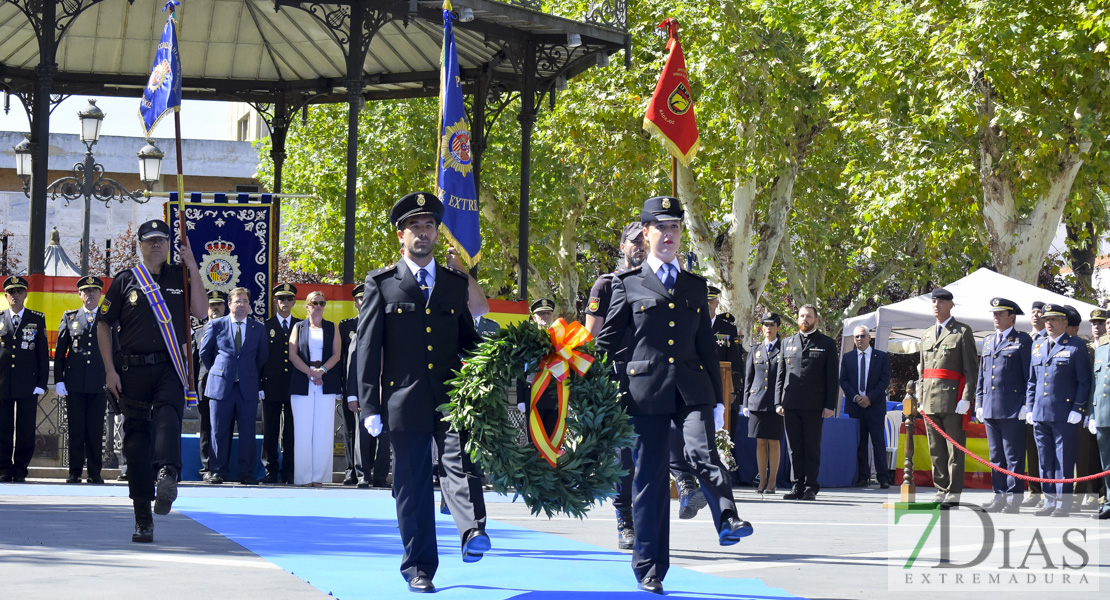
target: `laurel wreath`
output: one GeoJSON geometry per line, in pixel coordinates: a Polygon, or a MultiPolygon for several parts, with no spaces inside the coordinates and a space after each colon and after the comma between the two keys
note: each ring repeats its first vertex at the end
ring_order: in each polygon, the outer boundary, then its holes
{"type": "Polygon", "coordinates": [[[555,468],[549,465],[509,416],[518,409],[508,404],[508,388],[520,378],[536,372],[542,359],[555,350],[547,332],[530,321],[506,327],[487,338],[466,360],[457,377],[450,381],[450,401],[440,407],[453,429],[470,432],[464,449],[489,477],[493,490],[504,494],[512,490],[521,496],[534,516],[543,511],[550,519],[556,512],[582,518],[593,504],[600,505],[614,494],[614,486],[623,474],[616,449],[634,444],[634,432],[620,403],[617,383],[609,378],[609,363],[597,355],[592,341],[582,348],[588,354],[598,358],[584,376],[570,372],[570,391],[566,438],[555,468]]]}
{"type": "Polygon", "coordinates": [[[737,470],[737,464],[733,455],[734,444],[727,430],[723,429],[718,429],[715,434],[715,444],[722,463],[726,470],[731,472],[737,470]]]}

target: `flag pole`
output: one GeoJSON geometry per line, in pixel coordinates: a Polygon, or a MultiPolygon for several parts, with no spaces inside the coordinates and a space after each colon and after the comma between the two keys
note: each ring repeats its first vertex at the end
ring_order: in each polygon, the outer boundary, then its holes
{"type": "MultiPolygon", "coordinates": [[[[194,383],[193,385],[194,371],[192,347],[191,306],[189,274],[187,268],[182,268],[183,282],[183,292],[185,312],[184,318],[185,330],[184,350],[186,366],[186,379],[185,383],[186,397],[195,397],[194,383]],[[191,396],[189,392],[194,392],[191,396]]],[[[177,176],[178,206],[179,240],[179,248],[186,243],[186,229],[184,205],[184,188],[180,105],[174,111],[177,176]]],[[[175,5],[169,4],[170,18],[175,20],[175,5]]]]}
{"type": "Polygon", "coordinates": [[[676,157],[672,156],[671,159],[671,193],[672,197],[678,198],[677,170],[678,166],[678,162],[676,157]]]}

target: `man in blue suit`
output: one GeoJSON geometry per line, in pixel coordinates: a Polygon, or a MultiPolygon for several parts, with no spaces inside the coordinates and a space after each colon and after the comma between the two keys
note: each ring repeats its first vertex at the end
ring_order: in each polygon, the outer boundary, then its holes
{"type": "Polygon", "coordinates": [[[254,474],[255,452],[255,424],[258,401],[263,397],[259,386],[260,374],[269,354],[264,325],[248,317],[250,310],[250,292],[244,288],[235,288],[229,295],[230,315],[210,321],[201,345],[201,360],[208,369],[208,379],[203,393],[210,399],[212,431],[212,456],[206,482],[216,484],[223,483],[229,458],[232,423],[238,421],[239,437],[239,467],[240,483],[250,485],[258,484],[254,474]]]}
{"type": "Polygon", "coordinates": [[[845,412],[851,417],[859,420],[860,434],[857,449],[857,477],[853,487],[867,487],[870,477],[868,446],[869,439],[873,450],[874,465],[879,485],[883,489],[889,488],[889,472],[885,440],[885,424],[887,392],[891,376],[891,366],[888,353],[870,347],[871,336],[866,326],[858,326],[853,333],[854,349],[843,355],[841,362],[839,384],[845,398],[845,412]]]}
{"type": "MultiPolygon", "coordinates": [[[[1070,478],[1075,466],[1077,429],[1089,404],[1092,374],[1092,368],[1084,341],[1065,332],[1068,315],[1066,306],[1047,303],[1043,308],[1042,317],[1048,333],[1047,339],[1033,350],[1026,396],[1026,422],[1034,426],[1034,435],[1040,459],[1040,474],[1044,479],[1070,478]]],[[[1070,511],[1072,484],[1043,483],[1044,508],[1036,511],[1036,516],[1066,517],[1070,511]]]]}
{"type": "MultiPolygon", "coordinates": [[[[1026,390],[1029,374],[1033,341],[1029,335],[1014,329],[1015,317],[1024,313],[1017,304],[1004,298],[994,298],[990,303],[996,332],[984,340],[976,392],[976,418],[985,424],[990,461],[995,465],[1020,474],[1024,473],[1026,445],[1024,418],[1026,390]]],[[[991,475],[994,498],[982,508],[988,512],[1019,513],[1024,487],[1020,480],[993,470],[991,475]]]]}

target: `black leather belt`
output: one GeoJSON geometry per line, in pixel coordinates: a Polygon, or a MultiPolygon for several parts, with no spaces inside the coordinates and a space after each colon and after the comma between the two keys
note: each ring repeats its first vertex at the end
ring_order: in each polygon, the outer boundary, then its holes
{"type": "Polygon", "coordinates": [[[309,361],[308,365],[311,367],[315,368],[319,368],[323,366],[324,365],[324,361],[309,361]]]}
{"type": "Polygon", "coordinates": [[[149,354],[122,354],[117,356],[117,362],[122,366],[145,366],[161,364],[170,360],[170,355],[166,352],[158,352],[149,354]]]}

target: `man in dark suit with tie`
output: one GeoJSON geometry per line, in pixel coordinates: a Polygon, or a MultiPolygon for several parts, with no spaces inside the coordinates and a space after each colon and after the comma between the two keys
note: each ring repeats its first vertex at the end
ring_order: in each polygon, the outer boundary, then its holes
{"type": "MultiPolygon", "coordinates": [[[[1022,475],[1025,469],[1025,403],[1033,343],[1030,335],[1014,330],[1015,317],[1024,313],[1014,301],[999,297],[992,299],[990,309],[993,315],[995,333],[984,340],[976,391],[976,418],[985,424],[990,460],[994,465],[1022,475]]],[[[1019,513],[1023,494],[1022,480],[991,470],[991,480],[995,496],[982,508],[988,512],[1019,513]]]]}
{"type": "Polygon", "coordinates": [[[432,193],[420,192],[402,197],[389,212],[404,254],[399,262],[368,274],[356,333],[360,415],[367,430],[375,437],[388,427],[394,460],[393,490],[396,502],[399,528],[405,550],[400,569],[412,592],[435,592],[432,581],[438,566],[433,489],[432,443],[441,450],[441,489],[460,535],[463,562],[476,562],[492,547],[485,529],[486,513],[481,482],[464,448],[467,432],[450,430],[438,406],[448,401],[448,382],[461,367],[461,357],[475,348],[480,341],[468,303],[469,276],[434,260],[434,250],[445,207],[432,193]]]}
{"type": "Polygon", "coordinates": [[[646,200],[640,217],[649,253],[641,267],[623,272],[613,278],[611,303],[596,346],[611,357],[621,350],[629,351],[613,367],[627,375],[628,389],[622,400],[637,434],[632,506],[635,540],[631,566],[642,590],[663,594],[662,582],[669,567],[669,516],[670,499],[668,436],[672,422],[682,433],[686,455],[707,496],[721,545],[732,545],[753,532],[751,524],[739,518],[728,479],[714,445],[714,425],[723,426],[722,390],[719,365],[711,328],[706,279],[682,270],[676,255],[681,242],[683,211],[677,197],[654,197],[646,200]]]}
{"type": "Polygon", "coordinates": [[[297,287],[289,283],[280,283],[272,289],[276,314],[264,323],[269,344],[267,361],[263,369],[262,388],[264,395],[262,402],[263,436],[261,459],[266,472],[262,483],[275,484],[283,481],[290,485],[293,481],[295,428],[290,397],[290,365],[288,349],[288,342],[293,326],[302,320],[291,315],[296,299],[297,287]]]}
{"type": "Polygon", "coordinates": [[[54,375],[57,394],[65,400],[68,425],[69,457],[69,475],[66,483],[80,483],[83,466],[87,459],[88,483],[104,483],[101,473],[103,460],[103,436],[107,401],[106,397],[104,369],[97,340],[97,310],[104,284],[99,278],[88,276],[78,280],[78,294],[82,301],[82,307],[63,313],[59,329],[54,362],[54,375]]]}
{"type": "Polygon", "coordinates": [[[793,488],[783,499],[815,500],[820,488],[818,481],[823,425],[823,419],[831,417],[836,407],[838,383],[838,367],[835,342],[817,330],[819,319],[816,307],[808,304],[799,307],[797,319],[798,333],[783,340],[778,365],[775,399],[776,412],[783,416],[793,475],[793,488]]]}
{"type": "Polygon", "coordinates": [[[268,355],[264,326],[250,317],[250,292],[245,288],[236,288],[228,295],[230,314],[210,322],[201,346],[201,360],[208,369],[208,379],[203,392],[210,399],[212,430],[213,430],[211,468],[207,481],[214,484],[223,483],[228,471],[227,465],[230,458],[230,441],[233,421],[238,424],[239,437],[238,468],[240,483],[250,485],[259,483],[255,477],[255,425],[258,403],[263,394],[260,389],[260,374],[268,355]]]}
{"type": "Polygon", "coordinates": [[[28,473],[28,466],[34,452],[34,444],[37,398],[45,392],[49,375],[48,353],[45,318],[43,314],[25,307],[28,283],[22,276],[10,276],[3,282],[8,309],[0,313],[0,482],[24,482],[28,473]]]}
{"type": "Polygon", "coordinates": [[[841,360],[839,384],[844,394],[845,413],[859,421],[860,433],[857,449],[857,476],[853,487],[867,487],[870,479],[868,444],[870,440],[877,479],[881,489],[889,489],[889,468],[886,454],[885,427],[887,392],[891,376],[890,356],[885,352],[871,348],[871,337],[866,326],[858,326],[853,333],[854,349],[843,355],[841,360]]]}
{"type": "MultiPolygon", "coordinates": [[[[1074,472],[1076,451],[1076,434],[1090,403],[1092,368],[1085,343],[1079,338],[1068,334],[1065,330],[1069,314],[1065,306],[1045,303],[1042,316],[1047,332],[1046,340],[1033,351],[1029,379],[1026,391],[1026,422],[1033,425],[1040,461],[1040,476],[1046,479],[1059,479],[1071,477],[1074,472]]],[[[1045,506],[1035,512],[1039,516],[1067,517],[1071,509],[1072,483],[1042,483],[1045,506]]]]}

